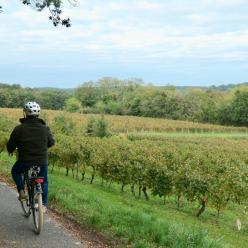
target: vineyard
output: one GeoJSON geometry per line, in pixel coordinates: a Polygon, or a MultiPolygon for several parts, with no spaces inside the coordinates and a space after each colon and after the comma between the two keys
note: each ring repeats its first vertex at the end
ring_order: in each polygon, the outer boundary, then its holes
{"type": "MultiPolygon", "coordinates": [[[[54,111],[47,111],[44,116],[51,124],[52,129],[58,144],[50,150],[50,163],[53,169],[54,166],[65,168],[67,176],[70,170],[75,179],[83,180],[87,170],[91,175],[90,183],[93,183],[95,176],[100,176],[103,184],[119,183],[122,191],[128,187],[134,195],[143,195],[148,200],[149,194],[165,198],[172,195],[177,196],[177,205],[180,209],[180,199],[186,199],[190,202],[198,201],[201,206],[196,216],[200,216],[204,211],[207,204],[213,206],[219,213],[230,202],[244,203],[248,196],[248,139],[230,139],[178,138],[163,138],[150,136],[138,137],[127,132],[133,129],[137,130],[140,126],[145,130],[171,131],[172,126],[176,130],[180,130],[184,123],[164,120],[147,119],[137,118],[127,118],[125,123],[121,122],[121,118],[107,116],[107,120],[110,124],[110,130],[116,134],[107,138],[88,137],[82,134],[87,122],[88,115],[59,115],[54,115],[54,111]],[[116,135],[119,132],[127,131],[125,135],[116,135]]],[[[200,130],[213,131],[246,132],[246,128],[233,128],[210,125],[186,123],[183,128],[191,129],[196,132],[200,130]]],[[[2,129],[0,145],[1,152],[4,148],[7,134],[6,125],[2,129]]],[[[20,111],[10,109],[10,116],[16,118],[20,111]]],[[[7,119],[2,116],[2,127],[7,119]]],[[[8,109],[1,109],[5,114],[8,109]]],[[[11,125],[7,125],[10,130],[11,125]]]]}
{"type": "MultiPolygon", "coordinates": [[[[90,184],[94,184],[96,179],[100,180],[103,187],[118,185],[120,192],[129,191],[136,198],[143,198],[148,201],[154,197],[161,198],[161,203],[166,204],[166,199],[173,196],[176,200],[175,206],[179,209],[185,202],[194,206],[198,206],[193,214],[198,217],[203,215],[208,206],[216,210],[216,218],[232,203],[246,205],[248,196],[248,149],[247,128],[226,127],[204,124],[145,118],[104,116],[109,125],[110,135],[103,138],[87,136],[84,131],[91,116],[75,114],[62,114],[58,112],[48,111],[43,116],[49,123],[56,139],[56,146],[49,150],[50,168],[52,173],[56,170],[65,171],[65,176],[71,176],[78,181],[84,181],[87,175],[90,184]],[[134,135],[132,131],[175,132],[187,132],[192,132],[243,133],[243,137],[235,138],[219,138],[213,137],[208,139],[203,137],[175,137],[151,136],[147,135],[141,136],[134,135]]],[[[0,140],[0,151],[3,151],[10,131],[15,124],[17,119],[21,114],[21,110],[1,109],[2,115],[0,122],[1,131],[0,140]],[[3,117],[7,112],[9,117],[3,117]]]]}
{"type": "Polygon", "coordinates": [[[57,135],[57,146],[51,149],[50,153],[51,165],[66,168],[67,176],[70,170],[74,178],[84,180],[84,176],[87,170],[91,172],[91,182],[92,184],[96,175],[101,177],[103,184],[110,184],[114,182],[119,183],[122,191],[128,187],[134,195],[142,193],[147,200],[149,199],[148,191],[154,196],[165,197],[172,195],[176,196],[178,200],[178,209],[180,206],[180,199],[183,198],[190,202],[196,201],[200,203],[201,207],[198,212],[197,217],[201,215],[205,209],[207,203],[215,208],[219,214],[221,210],[225,208],[229,202],[244,203],[248,196],[248,169],[247,165],[248,161],[248,141],[213,141],[208,144],[200,142],[184,143],[179,140],[163,142],[142,140],[143,141],[133,141],[117,138],[108,138],[104,139],[96,138],[76,138],[64,135],[57,135]]]}

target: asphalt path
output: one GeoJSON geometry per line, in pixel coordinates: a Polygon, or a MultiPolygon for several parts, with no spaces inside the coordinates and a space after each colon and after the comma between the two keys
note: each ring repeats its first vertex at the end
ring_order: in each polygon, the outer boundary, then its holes
{"type": "Polygon", "coordinates": [[[67,230],[50,216],[45,213],[44,228],[40,235],[35,234],[33,222],[32,215],[28,218],[25,218],[22,211],[21,206],[17,199],[17,195],[16,191],[10,188],[4,183],[0,182],[0,248],[15,248],[19,247],[30,248],[68,248],[89,247],[83,244],[78,240],[67,230]]]}

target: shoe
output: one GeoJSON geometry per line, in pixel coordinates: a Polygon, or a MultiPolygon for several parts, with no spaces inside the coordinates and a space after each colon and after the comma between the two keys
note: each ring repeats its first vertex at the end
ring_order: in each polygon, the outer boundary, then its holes
{"type": "Polygon", "coordinates": [[[18,201],[26,201],[27,199],[27,197],[24,191],[22,190],[20,190],[18,199],[20,200],[18,201]]]}
{"type": "Polygon", "coordinates": [[[42,208],[43,206],[43,213],[46,213],[47,211],[47,207],[43,205],[42,208]]]}

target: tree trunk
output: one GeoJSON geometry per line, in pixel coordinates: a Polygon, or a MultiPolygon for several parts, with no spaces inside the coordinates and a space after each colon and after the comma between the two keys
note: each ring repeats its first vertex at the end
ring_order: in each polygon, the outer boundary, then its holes
{"type": "Polygon", "coordinates": [[[131,191],[134,196],[135,196],[134,184],[132,185],[131,186],[131,191]]]}
{"type": "Polygon", "coordinates": [[[125,184],[122,184],[121,191],[121,192],[125,192],[124,191],[125,184]]]}
{"type": "Polygon", "coordinates": [[[141,197],[141,191],[142,187],[140,185],[139,187],[139,197],[141,197]]]}
{"type": "Polygon", "coordinates": [[[177,198],[177,207],[179,210],[180,206],[180,201],[181,195],[179,194],[177,198]]]}
{"type": "Polygon", "coordinates": [[[85,171],[81,173],[82,176],[81,181],[84,181],[85,173],[85,171]]]}
{"type": "Polygon", "coordinates": [[[78,180],[79,166],[80,165],[76,164],[76,179],[78,180]]]}
{"type": "Polygon", "coordinates": [[[198,212],[196,216],[199,217],[205,210],[207,201],[206,197],[203,197],[201,200],[201,207],[198,212]]]}
{"type": "Polygon", "coordinates": [[[149,200],[149,198],[146,191],[146,186],[144,186],[143,185],[142,190],[147,201],[149,200]]]}
{"type": "Polygon", "coordinates": [[[95,176],[94,172],[92,175],[90,184],[92,184],[95,176]]]}
{"type": "Polygon", "coordinates": [[[220,208],[218,208],[217,212],[218,210],[218,218],[220,215],[220,208]]]}
{"type": "Polygon", "coordinates": [[[51,170],[51,175],[53,173],[54,169],[54,165],[53,163],[51,170]]]}

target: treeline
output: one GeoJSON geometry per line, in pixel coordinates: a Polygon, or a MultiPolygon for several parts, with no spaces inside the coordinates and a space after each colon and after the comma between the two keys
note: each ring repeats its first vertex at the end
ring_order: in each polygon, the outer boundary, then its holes
{"type": "Polygon", "coordinates": [[[66,101],[71,95],[70,93],[63,90],[55,89],[48,89],[26,88],[22,88],[20,85],[16,84],[11,85],[0,83],[0,107],[12,108],[16,108],[23,107],[23,104],[27,101],[36,101],[43,107],[41,108],[50,109],[55,109],[53,110],[63,109],[66,101]]]}
{"type": "Polygon", "coordinates": [[[37,101],[43,109],[64,109],[70,112],[92,113],[139,116],[171,119],[178,120],[186,120],[198,122],[219,124],[241,126],[248,126],[248,84],[242,84],[235,87],[224,88],[222,87],[198,88],[186,87],[182,89],[171,86],[160,87],[145,83],[141,80],[134,79],[130,80],[122,80],[107,77],[94,82],[93,81],[87,82],[76,88],[74,92],[70,91],[55,89],[45,89],[23,88],[19,85],[14,85],[0,84],[0,107],[6,107],[11,108],[18,107],[22,107],[25,101],[37,101]]]}
{"type": "Polygon", "coordinates": [[[248,86],[244,84],[228,90],[221,90],[215,87],[211,87],[206,89],[202,88],[187,88],[180,90],[172,86],[163,87],[159,87],[151,85],[146,85],[140,80],[121,80],[113,78],[103,78],[96,82],[87,82],[76,89],[74,97],[69,99],[66,104],[66,109],[71,112],[76,111],[82,111],[85,113],[99,113],[123,115],[129,115],[171,119],[180,120],[186,120],[228,125],[244,126],[248,126],[248,86]]]}

